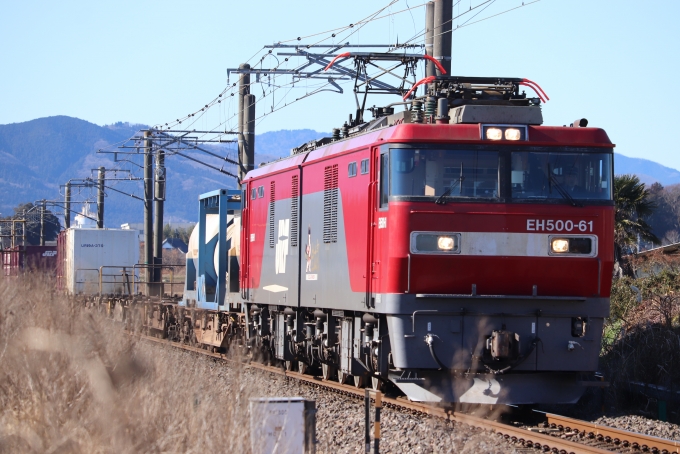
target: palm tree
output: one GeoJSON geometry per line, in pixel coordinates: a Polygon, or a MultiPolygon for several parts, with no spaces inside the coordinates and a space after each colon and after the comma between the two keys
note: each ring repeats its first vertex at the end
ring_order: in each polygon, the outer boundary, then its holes
{"type": "Polygon", "coordinates": [[[652,231],[651,227],[645,220],[656,210],[656,204],[651,200],[649,191],[636,175],[621,175],[614,178],[615,226],[615,240],[616,260],[620,259],[623,250],[637,242],[639,237],[644,240],[659,243],[660,241],[652,231]]]}

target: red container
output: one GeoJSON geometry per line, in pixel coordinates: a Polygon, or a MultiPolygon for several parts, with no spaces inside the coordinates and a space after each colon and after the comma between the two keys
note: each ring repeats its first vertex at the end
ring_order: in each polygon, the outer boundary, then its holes
{"type": "Polygon", "coordinates": [[[14,246],[16,247],[6,249],[2,251],[2,271],[4,276],[16,276],[25,271],[38,271],[50,274],[54,274],[57,266],[57,246],[14,246]]]}

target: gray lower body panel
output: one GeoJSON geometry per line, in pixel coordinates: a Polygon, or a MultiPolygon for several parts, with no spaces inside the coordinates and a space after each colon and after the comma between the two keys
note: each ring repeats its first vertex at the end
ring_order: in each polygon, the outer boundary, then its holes
{"type": "Polygon", "coordinates": [[[390,372],[390,378],[411,401],[472,403],[483,404],[523,404],[546,403],[576,403],[586,389],[581,382],[579,374],[569,373],[520,373],[504,375],[478,374],[467,376],[455,376],[447,371],[428,370],[413,372],[414,378],[402,378],[402,372],[390,372]]]}

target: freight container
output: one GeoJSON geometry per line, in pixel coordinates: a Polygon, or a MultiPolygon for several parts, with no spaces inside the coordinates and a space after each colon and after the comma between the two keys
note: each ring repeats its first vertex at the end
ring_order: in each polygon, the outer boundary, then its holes
{"type": "Polygon", "coordinates": [[[40,246],[26,245],[28,246],[16,246],[0,251],[2,258],[2,274],[6,276],[16,276],[25,271],[39,271],[50,275],[54,274],[57,263],[57,249],[56,245],[40,246]]]}
{"type": "Polygon", "coordinates": [[[95,294],[100,292],[104,294],[119,294],[131,292],[134,270],[134,266],[138,264],[139,254],[138,232],[134,230],[111,229],[70,228],[60,233],[59,242],[59,287],[71,294],[95,294]],[[100,271],[102,275],[100,280],[100,271]]]}

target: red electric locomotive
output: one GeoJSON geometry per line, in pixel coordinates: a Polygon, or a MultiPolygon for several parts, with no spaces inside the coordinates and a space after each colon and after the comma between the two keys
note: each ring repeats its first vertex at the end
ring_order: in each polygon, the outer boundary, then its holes
{"type": "Polygon", "coordinates": [[[414,99],[403,112],[395,113],[393,106],[373,109],[373,121],[347,123],[330,138],[312,142],[292,151],[291,156],[262,166],[248,174],[243,183],[240,249],[240,295],[251,344],[300,371],[319,367],[325,377],[377,387],[391,381],[413,400],[482,403],[576,402],[597,368],[603,321],[608,314],[613,262],[614,205],[612,200],[613,146],[604,130],[587,127],[584,119],[568,127],[542,126],[541,100],[519,92],[520,85],[530,85],[543,97],[541,89],[526,79],[438,77],[428,80],[428,96],[414,99]]]}

